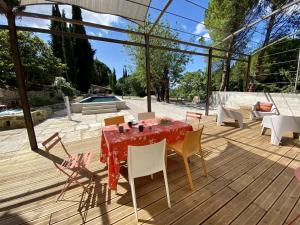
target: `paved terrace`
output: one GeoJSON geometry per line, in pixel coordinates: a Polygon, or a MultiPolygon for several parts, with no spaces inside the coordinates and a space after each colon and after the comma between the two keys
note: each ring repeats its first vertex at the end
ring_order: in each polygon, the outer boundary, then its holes
{"type": "MultiPolygon", "coordinates": [[[[117,115],[124,115],[126,121],[136,118],[138,112],[147,112],[147,104],[146,99],[137,98],[133,99],[126,99],[126,101],[129,108],[126,110],[122,110],[116,113],[110,113],[91,115],[82,115],[81,113],[73,114],[72,121],[68,121],[65,110],[56,112],[54,113],[53,117],[35,126],[35,130],[38,142],[40,143],[52,134],[56,132],[59,132],[64,141],[67,142],[77,141],[99,136],[101,127],[103,126],[103,119],[117,115]]],[[[10,152],[12,153],[21,150],[29,150],[29,144],[26,129],[12,129],[14,130],[0,131],[0,154],[10,152]]],[[[184,119],[186,110],[197,110],[194,106],[189,106],[170,104],[153,101],[152,106],[152,110],[156,112],[157,116],[167,116],[176,119],[184,119]]],[[[197,111],[204,112],[203,108],[197,111]]]]}
{"type": "MultiPolygon", "coordinates": [[[[153,182],[150,177],[135,179],[140,224],[179,224],[192,225],[201,223],[206,224],[231,224],[240,225],[244,224],[275,225],[286,224],[298,215],[300,211],[300,184],[294,177],[294,169],[300,166],[300,141],[292,139],[290,135],[283,139],[283,146],[271,146],[269,133],[260,137],[260,121],[246,121],[246,128],[242,130],[231,126],[216,127],[215,119],[212,115],[201,122],[205,124],[204,134],[202,141],[209,174],[208,178],[204,177],[199,158],[193,155],[190,164],[195,190],[190,191],[182,160],[176,155],[169,155],[167,169],[172,208],[168,209],[165,197],[165,190],[162,174],[155,174],[153,182]]],[[[80,208],[82,189],[77,186],[66,192],[63,200],[56,203],[55,200],[65,181],[65,176],[58,174],[51,161],[42,152],[38,153],[27,150],[21,150],[13,155],[3,153],[1,159],[0,169],[1,173],[0,180],[0,225],[16,224],[37,225],[48,224],[65,225],[88,224],[136,224],[133,212],[130,190],[125,168],[118,187],[118,195],[107,190],[106,182],[107,174],[105,165],[99,163],[99,146],[100,140],[99,131],[95,128],[94,132],[97,137],[67,143],[67,147],[74,153],[82,151],[92,151],[94,155],[89,170],[97,175],[90,195],[84,197],[85,206],[80,208]]],[[[75,124],[72,130],[85,125],[73,122],[62,121],[56,129],[62,129],[62,124],[67,128],[68,123],[75,124]]],[[[58,149],[53,149],[53,153],[60,157],[58,149]]],[[[175,108],[171,106],[169,115],[175,112],[175,108]]],[[[83,173],[81,181],[86,181],[87,177],[83,173]]],[[[60,121],[55,117],[52,121],[60,121]]],[[[69,133],[64,132],[67,139],[69,133]]],[[[54,123],[46,122],[48,126],[54,123]]],[[[300,224],[299,220],[293,224],[300,224]]],[[[127,118],[132,115],[125,114],[127,118]]],[[[84,132],[77,134],[83,136],[84,132]]]]}

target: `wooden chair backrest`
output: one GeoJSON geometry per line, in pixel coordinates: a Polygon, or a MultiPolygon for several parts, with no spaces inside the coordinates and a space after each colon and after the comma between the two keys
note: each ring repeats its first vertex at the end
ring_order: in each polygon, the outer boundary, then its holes
{"type": "Polygon", "coordinates": [[[201,138],[204,127],[203,125],[199,130],[194,131],[190,131],[186,133],[184,140],[183,147],[183,153],[187,154],[197,152],[201,150],[201,138]]]}
{"type": "Polygon", "coordinates": [[[187,111],[186,114],[186,118],[190,117],[193,118],[201,119],[202,115],[202,113],[193,112],[187,111]]]}
{"type": "Polygon", "coordinates": [[[138,113],[138,120],[139,120],[154,119],[155,117],[155,112],[146,112],[142,113],[138,113]]]}
{"type": "Polygon", "coordinates": [[[63,149],[63,150],[68,157],[70,157],[71,156],[69,152],[67,150],[65,146],[61,140],[61,139],[58,132],[55,133],[43,142],[42,143],[42,144],[45,148],[46,152],[49,153],[51,149],[59,143],[60,143],[63,149]]]}
{"type": "Polygon", "coordinates": [[[61,142],[61,138],[59,137],[59,133],[57,132],[55,133],[47,139],[46,140],[42,142],[42,144],[45,148],[46,152],[48,152],[56,145],[60,142],[61,142]]]}
{"type": "Polygon", "coordinates": [[[119,124],[125,123],[124,116],[115,116],[117,117],[105,118],[104,121],[105,126],[107,126],[119,124]]]}

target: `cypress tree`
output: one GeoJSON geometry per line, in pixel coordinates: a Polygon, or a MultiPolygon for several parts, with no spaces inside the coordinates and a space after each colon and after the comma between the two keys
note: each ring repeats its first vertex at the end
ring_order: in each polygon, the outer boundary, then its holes
{"type": "MultiPolygon", "coordinates": [[[[63,36],[63,46],[65,62],[66,63],[68,67],[67,74],[67,80],[71,82],[73,86],[76,86],[76,70],[74,58],[73,45],[72,38],[71,38],[67,36],[63,36]]],[[[67,26],[67,25],[64,21],[62,24],[61,22],[61,27],[62,31],[67,32],[71,32],[69,31],[73,28],[67,26]]],[[[62,14],[62,18],[66,18],[65,16],[65,12],[63,9],[62,14]]]]}
{"type": "MultiPolygon", "coordinates": [[[[61,59],[61,62],[65,62],[63,47],[63,40],[62,36],[58,35],[51,34],[51,43],[52,51],[54,56],[61,59]]],[[[53,20],[51,20],[50,29],[51,30],[61,31],[62,30],[61,25],[61,23],[53,20]]],[[[59,17],[61,17],[61,14],[59,10],[58,4],[54,4],[52,7],[52,16],[59,17]]]]}
{"type": "Polygon", "coordinates": [[[123,76],[124,78],[128,77],[128,75],[126,65],[123,67],[123,76]]]}
{"type": "MultiPolygon", "coordinates": [[[[76,66],[76,85],[79,90],[85,92],[90,88],[90,83],[91,85],[92,78],[96,76],[96,72],[93,58],[95,52],[93,51],[89,42],[87,39],[80,39],[76,38],[74,41],[74,55],[76,66]]],[[[72,19],[82,21],[81,9],[80,8],[76,6],[72,6],[72,19]]],[[[85,36],[86,32],[84,26],[80,25],[74,25],[73,24],[72,29],[74,33],[84,34],[85,36]]]]}

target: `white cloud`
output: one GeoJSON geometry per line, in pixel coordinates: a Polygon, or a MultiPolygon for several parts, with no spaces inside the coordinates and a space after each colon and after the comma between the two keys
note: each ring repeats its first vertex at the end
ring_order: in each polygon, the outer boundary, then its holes
{"type": "MultiPolygon", "coordinates": [[[[120,18],[118,16],[107,14],[102,14],[96,13],[86,10],[82,9],[82,16],[84,21],[99,24],[109,26],[111,26],[120,22],[120,18]]],[[[61,5],[59,7],[61,11],[64,10],[67,18],[71,18],[72,16],[72,10],[71,6],[67,5],[61,5]]]]}
{"type": "Polygon", "coordinates": [[[208,32],[207,31],[204,24],[200,23],[198,23],[195,28],[194,34],[201,35],[204,33],[208,32]]]}
{"type": "Polygon", "coordinates": [[[198,23],[195,28],[194,32],[193,33],[197,35],[199,35],[205,38],[206,39],[210,39],[210,36],[204,24],[202,23],[198,23]]]}
{"type": "Polygon", "coordinates": [[[203,36],[204,38],[209,39],[211,38],[209,34],[210,33],[205,33],[203,36]]]}
{"type": "MultiPolygon", "coordinates": [[[[112,26],[120,23],[120,18],[117,16],[106,14],[102,14],[91,12],[86,10],[82,10],[82,14],[83,20],[89,22],[108,26],[112,26]]],[[[22,17],[24,18],[17,20],[19,21],[19,25],[24,26],[29,26],[37,28],[49,28],[50,24],[50,20],[45,20],[26,17],[22,17]]],[[[33,6],[27,6],[26,9],[27,12],[39,13],[49,15],[51,15],[51,9],[52,9],[51,5],[37,5],[33,6]]],[[[59,7],[61,11],[64,10],[67,18],[71,18],[72,16],[72,7],[68,5],[60,5],[59,7]]],[[[103,30],[101,29],[98,35],[108,34],[108,30],[103,30]]]]}
{"type": "Polygon", "coordinates": [[[182,28],[185,30],[187,30],[187,26],[186,25],[182,25],[182,28]]]}

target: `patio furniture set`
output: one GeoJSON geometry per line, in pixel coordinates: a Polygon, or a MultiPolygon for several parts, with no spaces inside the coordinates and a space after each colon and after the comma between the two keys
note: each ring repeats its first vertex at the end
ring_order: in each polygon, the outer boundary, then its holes
{"type": "MultiPolygon", "coordinates": [[[[164,181],[166,190],[168,207],[171,208],[167,176],[167,163],[168,151],[172,151],[182,157],[186,171],[190,189],[194,188],[191,174],[189,166],[189,158],[193,155],[198,155],[201,161],[205,176],[208,176],[204,157],[201,146],[201,138],[203,130],[203,126],[200,127],[201,114],[193,112],[186,112],[186,121],[184,122],[167,118],[157,118],[154,112],[149,112],[145,113],[138,113],[138,121],[130,121],[126,123],[123,116],[118,116],[104,119],[105,127],[102,128],[101,135],[101,153],[100,162],[107,164],[108,178],[107,182],[109,189],[117,192],[118,181],[120,177],[120,172],[121,162],[127,162],[128,172],[128,180],[130,185],[136,219],[138,219],[136,197],[134,183],[134,179],[139,177],[150,176],[153,180],[153,174],[163,171],[164,181]],[[194,129],[187,121],[188,117],[198,120],[198,129],[194,129]]],[[[48,152],[56,145],[60,143],[64,152],[68,157],[59,164],[54,162],[56,168],[68,177],[64,186],[57,199],[58,201],[72,183],[79,184],[83,189],[84,193],[89,193],[89,188],[90,182],[84,185],[77,180],[81,172],[86,171],[92,156],[91,152],[80,153],[74,156],[69,154],[57,132],[42,143],[50,157],[54,157],[48,152]]],[[[89,181],[93,180],[92,176],[89,181]]]]}
{"type": "MultiPolygon", "coordinates": [[[[167,165],[168,151],[173,151],[183,159],[184,164],[189,184],[190,190],[194,189],[192,178],[189,166],[189,157],[196,155],[199,157],[206,177],[208,176],[206,165],[201,146],[201,138],[204,126],[199,126],[203,114],[194,112],[186,112],[186,118],[185,122],[166,118],[157,118],[154,112],[148,112],[144,113],[138,113],[138,120],[125,123],[124,116],[117,116],[104,119],[104,126],[101,132],[101,151],[100,162],[107,165],[108,178],[107,182],[109,189],[117,192],[117,188],[120,175],[120,168],[123,164],[120,162],[126,162],[128,169],[128,181],[130,185],[136,221],[138,219],[137,206],[134,179],[139,177],[150,176],[153,180],[153,174],[159,172],[163,172],[168,207],[171,208],[170,196],[169,192],[167,174],[167,165]],[[198,121],[198,127],[194,130],[192,125],[187,122],[190,117],[198,121]]],[[[65,184],[57,198],[59,200],[72,183],[80,185],[83,189],[83,193],[90,193],[90,184],[93,179],[92,174],[88,183],[84,184],[78,181],[81,173],[87,170],[89,164],[92,156],[91,152],[80,153],[76,155],[71,155],[67,150],[57,132],[42,143],[57,169],[68,177],[65,184]],[[49,150],[60,143],[67,157],[61,162],[56,162],[49,150]]],[[[277,145],[279,144],[284,131],[291,131],[295,133],[294,137],[299,137],[300,129],[300,118],[296,117],[277,115],[277,109],[272,104],[264,103],[257,103],[255,106],[242,109],[250,114],[250,119],[263,117],[262,124],[262,135],[267,128],[271,129],[271,143],[277,145]]],[[[243,128],[243,116],[241,112],[235,109],[219,106],[217,116],[217,127],[226,119],[232,119],[239,124],[239,128],[243,128]]],[[[297,171],[295,176],[299,177],[299,171],[297,171]]]]}
{"type": "Polygon", "coordinates": [[[243,128],[243,118],[248,111],[250,120],[258,119],[262,119],[261,128],[262,126],[261,135],[264,135],[266,130],[269,129],[271,130],[271,144],[275,145],[279,145],[283,136],[284,132],[293,132],[293,138],[299,138],[300,128],[300,117],[298,116],[280,115],[278,110],[274,104],[267,102],[258,102],[251,107],[245,106],[241,106],[240,109],[236,109],[225,107],[221,105],[218,107],[217,116],[217,126],[221,126],[222,122],[223,122],[227,119],[231,119],[238,123],[240,128],[243,128]]]}

